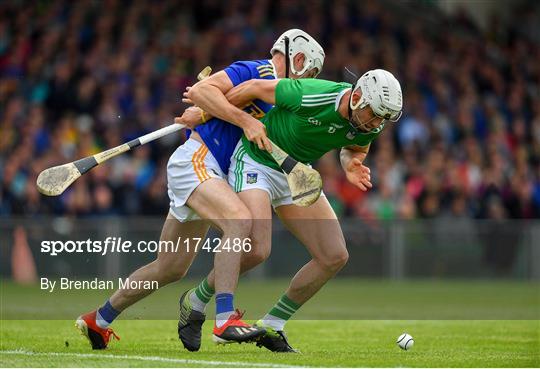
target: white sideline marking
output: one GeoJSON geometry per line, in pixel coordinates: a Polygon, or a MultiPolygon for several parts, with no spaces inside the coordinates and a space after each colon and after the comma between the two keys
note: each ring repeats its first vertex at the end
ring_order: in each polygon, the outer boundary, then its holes
{"type": "Polygon", "coordinates": [[[240,367],[257,367],[280,368],[306,368],[302,366],[295,366],[283,364],[238,362],[220,361],[201,360],[183,359],[179,359],[155,356],[125,355],[101,354],[79,353],[44,352],[36,352],[19,349],[17,350],[4,350],[0,351],[0,354],[25,355],[28,356],[62,356],[84,358],[94,358],[117,359],[132,359],[144,361],[152,361],[172,363],[183,364],[195,364],[211,366],[212,365],[226,365],[240,367]]]}

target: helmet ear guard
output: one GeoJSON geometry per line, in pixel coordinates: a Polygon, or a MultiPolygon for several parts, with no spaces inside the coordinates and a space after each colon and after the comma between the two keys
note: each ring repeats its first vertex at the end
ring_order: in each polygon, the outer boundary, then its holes
{"type": "Polygon", "coordinates": [[[355,110],[359,108],[359,107],[362,108],[367,104],[366,97],[365,99],[363,92],[361,98],[358,100],[356,104],[354,103],[352,98],[354,93],[360,89],[360,87],[357,82],[354,87],[351,93],[349,101],[349,105],[351,110],[355,110]],[[361,105],[364,104],[364,106],[361,105]]]}
{"type": "Polygon", "coordinates": [[[323,48],[307,33],[299,29],[291,29],[282,34],[275,43],[270,51],[272,55],[277,51],[285,55],[287,67],[286,76],[289,77],[289,69],[294,75],[299,76],[316,67],[317,71],[316,76],[322,71],[325,56],[323,48]],[[298,53],[302,53],[304,56],[304,64],[301,70],[297,70],[294,64],[294,58],[298,53]]]}
{"type": "MultiPolygon", "coordinates": [[[[298,76],[302,75],[312,68],[313,63],[313,59],[311,59],[309,55],[302,51],[298,44],[305,42],[307,47],[309,47],[309,40],[305,37],[301,35],[297,35],[292,41],[291,45],[288,49],[288,57],[290,64],[290,68],[293,73],[298,76]],[[304,56],[304,63],[303,67],[300,71],[296,70],[295,64],[294,62],[294,58],[298,53],[302,53],[304,56]]],[[[319,72],[318,70],[317,74],[318,76],[319,72]]],[[[311,51],[314,52],[314,50],[311,51]]]]}

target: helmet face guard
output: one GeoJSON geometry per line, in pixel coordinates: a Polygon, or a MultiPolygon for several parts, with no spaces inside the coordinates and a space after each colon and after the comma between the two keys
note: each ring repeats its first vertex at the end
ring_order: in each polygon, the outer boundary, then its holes
{"type": "MultiPolygon", "coordinates": [[[[357,132],[370,133],[376,133],[383,129],[388,119],[381,118],[374,114],[372,118],[367,121],[357,122],[352,116],[354,110],[349,107],[349,115],[348,119],[349,123],[353,130],[357,132]],[[369,129],[368,124],[375,119],[381,119],[381,123],[376,127],[369,129]]],[[[359,110],[363,110],[370,105],[366,105],[359,108],[359,110]]]]}
{"type": "Polygon", "coordinates": [[[358,78],[350,94],[348,108],[348,120],[353,129],[371,132],[377,132],[381,130],[387,121],[396,122],[401,118],[402,112],[402,107],[401,88],[399,83],[391,73],[380,69],[378,70],[370,71],[358,78]],[[362,110],[369,106],[374,116],[374,117],[366,122],[355,122],[353,118],[353,111],[358,109],[362,110]],[[381,119],[381,123],[378,127],[368,130],[364,127],[376,118],[381,119]],[[361,97],[357,103],[353,103],[352,97],[359,89],[361,92],[361,97]]]}
{"type": "Polygon", "coordinates": [[[370,106],[368,102],[362,102],[362,97],[357,105],[356,103],[354,110],[351,106],[353,106],[352,102],[352,98],[354,91],[351,91],[351,94],[349,98],[348,115],[348,121],[350,125],[355,132],[371,133],[375,133],[383,129],[386,123],[387,119],[378,116],[372,109],[373,117],[367,121],[363,122],[358,122],[354,120],[353,115],[353,111],[358,110],[362,110],[370,106]],[[368,130],[367,125],[374,119],[381,119],[381,123],[376,127],[369,129],[368,130]]]}

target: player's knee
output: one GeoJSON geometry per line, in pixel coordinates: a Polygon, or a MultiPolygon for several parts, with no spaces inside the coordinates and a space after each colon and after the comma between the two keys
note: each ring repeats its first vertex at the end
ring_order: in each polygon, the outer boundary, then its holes
{"type": "Polygon", "coordinates": [[[245,253],[243,257],[242,262],[253,267],[263,262],[269,257],[270,253],[270,249],[268,248],[254,248],[250,251],[245,253]]]}
{"type": "Polygon", "coordinates": [[[187,274],[187,269],[180,266],[175,266],[171,264],[169,265],[159,265],[159,273],[160,286],[171,283],[175,282],[183,278],[187,274]]]}
{"type": "Polygon", "coordinates": [[[229,207],[227,210],[224,218],[230,219],[233,220],[242,220],[249,221],[250,225],[251,224],[251,220],[252,218],[251,213],[247,207],[242,203],[235,203],[234,205],[229,207]]]}
{"type": "Polygon", "coordinates": [[[252,223],[251,219],[228,219],[220,221],[220,226],[223,232],[224,236],[234,238],[238,238],[243,239],[247,238],[251,231],[252,223]]]}
{"type": "Polygon", "coordinates": [[[336,273],[343,268],[346,264],[348,260],[349,256],[348,251],[344,248],[336,252],[329,255],[323,260],[319,260],[319,262],[325,270],[329,272],[336,273]]]}
{"type": "Polygon", "coordinates": [[[341,269],[347,264],[349,258],[349,254],[347,250],[345,248],[342,253],[340,255],[337,261],[337,266],[338,264],[340,270],[341,269]]]}
{"type": "Polygon", "coordinates": [[[244,238],[245,237],[246,237],[251,233],[252,225],[252,219],[246,218],[248,219],[239,219],[235,220],[235,222],[238,221],[239,222],[237,226],[239,230],[239,234],[242,234],[244,238]]]}
{"type": "Polygon", "coordinates": [[[238,206],[231,209],[229,209],[222,219],[218,220],[219,225],[222,229],[224,233],[238,236],[242,237],[246,237],[251,233],[252,223],[251,214],[248,209],[244,206],[238,206]]]}
{"type": "Polygon", "coordinates": [[[162,284],[167,284],[175,282],[183,278],[186,274],[186,272],[181,270],[177,270],[179,271],[168,271],[162,275],[161,280],[162,278],[162,284]]]}

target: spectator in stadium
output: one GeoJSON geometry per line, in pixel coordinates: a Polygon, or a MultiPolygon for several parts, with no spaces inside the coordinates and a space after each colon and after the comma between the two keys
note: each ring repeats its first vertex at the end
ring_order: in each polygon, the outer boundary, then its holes
{"type": "Polygon", "coordinates": [[[175,134],[129,155],[117,157],[80,180],[57,200],[37,194],[34,186],[37,175],[43,169],[112,147],[168,123],[183,110],[179,95],[203,66],[212,65],[216,70],[237,59],[253,59],[267,51],[278,34],[286,28],[301,27],[321,41],[329,52],[322,78],[343,81],[343,67],[348,60],[361,71],[381,65],[403,82],[406,105],[400,128],[383,133],[371,151],[368,163],[373,169],[373,187],[367,195],[349,185],[339,170],[338,154],[329,154],[314,165],[323,175],[325,191],[339,217],[403,219],[453,217],[517,219],[540,217],[540,67],[540,50],[538,6],[534,1],[515,8],[509,18],[521,21],[508,23],[489,19],[485,28],[480,28],[463,13],[457,16],[445,15],[421,1],[410,6],[419,7],[409,19],[397,19],[397,14],[386,12],[379,1],[316,1],[236,1],[233,5],[217,2],[184,1],[136,2],[126,11],[120,11],[121,2],[58,1],[46,2],[1,2],[0,7],[0,217],[61,215],[72,216],[159,214],[167,212],[164,161],[185,138],[175,134]]]}

